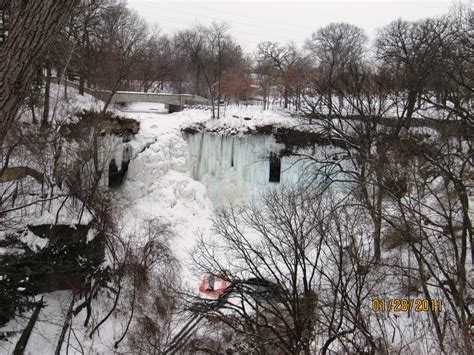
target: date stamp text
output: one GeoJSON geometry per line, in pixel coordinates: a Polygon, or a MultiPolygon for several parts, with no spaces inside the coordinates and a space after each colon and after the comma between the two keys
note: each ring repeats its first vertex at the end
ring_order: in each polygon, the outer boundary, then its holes
{"type": "Polygon", "coordinates": [[[392,299],[389,298],[385,299],[372,299],[371,307],[372,311],[377,312],[434,312],[436,311],[441,312],[443,309],[443,303],[441,299],[392,299]]]}

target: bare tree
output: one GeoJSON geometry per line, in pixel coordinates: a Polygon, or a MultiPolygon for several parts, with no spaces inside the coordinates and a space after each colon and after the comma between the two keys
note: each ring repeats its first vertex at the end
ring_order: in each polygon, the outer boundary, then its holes
{"type": "Polygon", "coordinates": [[[169,81],[174,79],[176,67],[173,62],[174,57],[173,48],[171,41],[168,37],[157,32],[151,34],[151,37],[147,44],[144,54],[143,59],[133,75],[133,79],[140,81],[139,88],[142,91],[147,92],[151,91],[154,92],[163,88],[163,83],[167,80],[169,81]]]}
{"type": "MultiPolygon", "coordinates": [[[[193,93],[199,95],[207,96],[207,93],[204,93],[202,86],[202,77],[204,77],[204,82],[208,90],[211,86],[211,82],[209,70],[205,64],[209,57],[208,47],[205,29],[201,26],[196,26],[194,28],[182,31],[176,35],[175,40],[178,49],[186,58],[191,67],[193,74],[193,83],[194,81],[193,93]]],[[[212,100],[212,104],[214,105],[214,100],[212,100]]]]}
{"type": "Polygon", "coordinates": [[[286,190],[270,192],[263,197],[261,204],[220,210],[214,222],[215,230],[221,239],[214,241],[203,239],[192,254],[198,269],[220,277],[225,276],[231,284],[215,304],[211,304],[193,307],[194,312],[203,313],[207,318],[223,322],[243,337],[248,339],[248,351],[269,352],[279,352],[287,354],[311,353],[315,351],[313,347],[318,338],[324,353],[340,342],[347,349],[358,351],[377,348],[370,325],[364,320],[368,311],[365,303],[377,281],[368,276],[373,263],[369,244],[364,243],[363,223],[359,224],[360,230],[351,220],[356,217],[360,222],[366,217],[343,206],[338,206],[333,197],[313,191],[286,190]]]}
{"type": "Polygon", "coordinates": [[[263,100],[263,110],[267,109],[269,106],[269,99],[272,86],[276,84],[277,80],[277,74],[272,63],[268,60],[257,60],[254,70],[257,77],[257,82],[262,92],[263,100]]]}
{"type": "MultiPolygon", "coordinates": [[[[216,61],[217,83],[217,119],[221,118],[220,117],[220,112],[221,94],[222,96],[221,87],[222,87],[221,82],[222,73],[224,69],[224,61],[226,53],[229,49],[230,43],[230,39],[226,32],[227,32],[229,26],[225,23],[218,24],[214,22],[209,30],[209,38],[211,51],[216,61]]],[[[214,119],[214,112],[213,117],[214,119]]]]}
{"type": "Polygon", "coordinates": [[[98,82],[102,88],[110,90],[110,94],[105,101],[103,111],[106,111],[115,94],[135,70],[141,61],[147,45],[149,41],[148,28],[144,20],[135,13],[126,8],[124,4],[113,5],[105,8],[101,16],[100,30],[101,36],[97,39],[99,42],[97,48],[100,60],[98,66],[100,74],[98,82]]]}
{"type": "Polygon", "coordinates": [[[393,22],[382,29],[378,35],[376,43],[377,58],[398,77],[394,83],[397,96],[397,105],[401,106],[398,112],[399,122],[398,131],[403,127],[408,127],[411,123],[412,118],[421,95],[426,88],[428,80],[439,63],[443,44],[449,32],[448,22],[442,19],[429,19],[416,22],[410,22],[399,20],[393,22]]]}
{"type": "Polygon", "coordinates": [[[86,82],[90,85],[95,82],[95,77],[97,74],[97,62],[99,58],[95,55],[97,42],[96,39],[102,35],[100,28],[101,18],[108,3],[104,0],[92,0],[82,2],[76,7],[70,20],[66,25],[63,31],[63,41],[62,46],[58,46],[55,57],[57,72],[71,72],[79,76],[79,94],[83,95],[86,84],[86,82]],[[64,47],[68,44],[74,46],[72,57],[68,63],[64,63],[64,47]]]}
{"type": "Polygon", "coordinates": [[[471,144],[463,140],[460,134],[452,131],[443,137],[448,132],[441,132],[430,138],[409,134],[403,137],[404,144],[390,147],[387,151],[387,168],[384,173],[384,186],[388,194],[383,214],[384,221],[390,230],[400,236],[400,245],[407,248],[408,253],[414,257],[418,272],[417,290],[428,300],[443,299],[444,319],[434,308],[430,308],[430,317],[433,322],[439,346],[442,351],[448,350],[468,354],[473,354],[469,321],[472,317],[472,312],[469,306],[473,291],[472,279],[468,276],[473,265],[469,260],[472,256],[472,222],[469,215],[469,205],[466,185],[470,163],[471,144]],[[460,341],[463,346],[457,347],[453,345],[460,341]]]}
{"type": "MultiPolygon", "coordinates": [[[[110,308],[91,324],[84,324],[89,327],[91,339],[111,317],[121,314],[124,323],[122,335],[115,342],[114,349],[127,338],[126,347],[132,352],[142,354],[161,354],[170,340],[173,313],[177,304],[175,293],[177,288],[177,262],[170,248],[171,233],[166,225],[156,220],[149,220],[144,224],[143,228],[134,235],[122,235],[118,233],[112,233],[108,235],[107,253],[111,263],[105,275],[95,283],[103,289],[109,296],[110,308]]],[[[75,308],[74,313],[79,313],[84,307],[88,307],[88,314],[95,312],[93,304],[95,290],[91,288],[84,302],[75,308]]],[[[88,320],[94,317],[88,316],[88,320]]]]}
{"type": "Polygon", "coordinates": [[[432,108],[446,112],[447,119],[453,118],[462,120],[473,126],[472,110],[470,108],[470,103],[472,100],[474,83],[473,68],[473,64],[470,53],[472,53],[474,37],[473,30],[474,13],[467,3],[463,4],[460,3],[453,8],[448,17],[443,20],[447,27],[444,31],[436,58],[436,62],[432,64],[430,70],[431,74],[428,78],[427,88],[421,97],[421,101],[426,104],[428,109],[432,108]]]}
{"type": "Polygon", "coordinates": [[[221,89],[223,100],[228,101],[234,99],[237,104],[240,104],[240,100],[248,101],[251,94],[254,90],[252,76],[252,61],[248,58],[242,58],[243,60],[241,64],[239,59],[239,61],[225,70],[221,76],[221,89]]]}
{"type": "Polygon", "coordinates": [[[47,51],[71,13],[77,1],[73,0],[60,1],[62,2],[50,1],[37,2],[33,1],[23,1],[20,5],[21,9],[11,20],[9,35],[6,41],[0,47],[0,60],[3,64],[0,70],[0,114],[1,118],[0,129],[0,144],[3,144],[4,139],[16,116],[25,96],[30,88],[31,82],[47,51]]]}
{"type": "Polygon", "coordinates": [[[333,93],[332,89],[338,79],[342,76],[349,66],[354,64],[363,59],[367,37],[362,29],[350,24],[344,23],[332,23],[320,29],[312,34],[311,39],[307,40],[306,44],[306,48],[314,55],[315,61],[320,68],[320,80],[322,79],[323,90],[327,96],[329,114],[331,114],[333,109],[332,98],[333,93]]]}
{"type": "Polygon", "coordinates": [[[257,55],[257,62],[266,62],[267,65],[271,63],[276,71],[279,75],[280,83],[282,87],[284,103],[284,108],[288,108],[290,92],[289,84],[285,80],[288,76],[289,71],[291,70],[298,59],[298,54],[295,45],[291,43],[285,46],[281,46],[277,43],[273,42],[262,42],[258,44],[257,55]]]}

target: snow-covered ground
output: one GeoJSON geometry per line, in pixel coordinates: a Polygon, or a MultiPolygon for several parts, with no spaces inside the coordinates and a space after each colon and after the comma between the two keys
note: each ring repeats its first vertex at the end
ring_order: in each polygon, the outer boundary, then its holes
{"type": "MultiPolygon", "coordinates": [[[[123,235],[140,235],[149,220],[157,220],[169,226],[173,236],[171,247],[180,264],[180,278],[186,288],[197,293],[202,275],[195,274],[191,267],[191,251],[199,235],[212,236],[212,219],[216,205],[224,201],[243,197],[246,191],[254,188],[259,189],[268,186],[268,160],[263,162],[260,156],[281,149],[271,137],[250,138],[241,136],[255,128],[268,125],[305,128],[304,122],[279,108],[263,111],[261,106],[238,106],[222,107],[221,120],[211,120],[211,110],[201,109],[189,109],[169,115],[162,104],[148,103],[136,103],[127,106],[118,113],[140,121],[140,130],[129,143],[134,151],[123,185],[110,191],[117,200],[117,214],[118,228],[123,235]],[[239,137],[209,136],[204,140],[202,134],[189,138],[181,129],[191,127],[233,135],[239,137]],[[246,146],[236,154],[231,148],[244,141],[246,146]],[[195,164],[204,156],[207,161],[195,164]],[[250,168],[250,163],[261,163],[250,168]]],[[[25,354],[50,354],[54,352],[72,296],[68,290],[44,295],[47,307],[43,309],[26,349],[25,354]]],[[[120,323],[112,318],[101,329],[98,336],[90,339],[87,331],[82,325],[85,316],[82,311],[78,316],[73,318],[70,353],[81,353],[80,344],[86,354],[113,353],[113,342],[121,335],[123,330],[120,323]]],[[[60,117],[79,109],[93,107],[99,110],[102,104],[89,96],[78,96],[74,89],[68,89],[69,103],[58,102],[51,104],[60,117]]],[[[23,318],[15,319],[3,330],[23,330],[30,316],[26,312],[23,318]]],[[[0,343],[0,353],[11,354],[20,334],[0,343]]],[[[282,161],[282,182],[294,180],[295,174],[287,174],[292,161],[282,161]]],[[[64,87],[55,85],[52,90],[59,96],[64,87]]],[[[26,243],[40,247],[40,241],[27,239],[26,243]]],[[[110,304],[103,300],[104,304],[103,311],[110,309],[110,304]]],[[[42,224],[53,218],[48,215],[43,218],[42,224]]]]}
{"type": "Polygon", "coordinates": [[[305,122],[298,118],[297,116],[293,117],[286,111],[278,106],[272,107],[265,111],[261,105],[249,106],[241,105],[239,106],[233,105],[221,107],[220,119],[212,119],[212,112],[209,107],[207,110],[199,109],[187,109],[174,114],[175,118],[181,121],[181,128],[194,128],[198,130],[204,129],[210,132],[217,132],[225,134],[240,135],[253,131],[258,127],[266,126],[270,125],[275,126],[298,127],[304,125],[305,122]]]}

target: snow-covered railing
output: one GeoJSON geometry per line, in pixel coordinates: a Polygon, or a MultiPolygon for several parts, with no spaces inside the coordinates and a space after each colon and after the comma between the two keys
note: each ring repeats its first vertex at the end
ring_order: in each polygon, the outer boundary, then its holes
{"type": "MultiPolygon", "coordinates": [[[[209,100],[198,95],[184,94],[160,93],[151,93],[128,91],[117,91],[113,96],[110,103],[121,103],[144,102],[162,103],[170,106],[170,107],[170,111],[177,111],[185,105],[210,104],[209,100]]],[[[101,100],[106,101],[112,93],[110,90],[97,90],[89,88],[84,88],[84,92],[85,92],[101,100]]],[[[63,80],[63,82],[68,82],[66,84],[79,90],[79,84],[69,81],[63,80]]]]}

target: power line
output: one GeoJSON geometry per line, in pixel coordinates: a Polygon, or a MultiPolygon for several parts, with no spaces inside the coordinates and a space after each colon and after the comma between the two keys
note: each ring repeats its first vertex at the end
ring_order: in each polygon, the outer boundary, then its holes
{"type": "MultiPolygon", "coordinates": [[[[248,19],[252,21],[259,22],[265,21],[266,19],[261,18],[253,17],[246,15],[245,16],[237,14],[231,14],[227,12],[223,12],[220,8],[219,10],[220,12],[228,16],[244,18],[244,19],[248,19]]],[[[286,23],[279,23],[279,26],[283,26],[294,31],[294,29],[298,29],[305,32],[305,33],[309,30],[306,28],[300,27],[299,24],[294,24],[287,21],[284,22],[286,23]]],[[[200,5],[200,8],[210,11],[216,10],[207,8],[204,6],[200,5]]],[[[234,21],[234,22],[239,23],[243,23],[234,21]]],[[[274,24],[274,22],[271,23],[274,24]]],[[[255,24],[250,24],[253,25],[255,24]]]]}
{"type": "MultiPolygon", "coordinates": [[[[241,26],[252,27],[260,29],[268,28],[267,26],[261,25],[244,23],[233,20],[225,19],[225,22],[230,22],[228,23],[239,25],[241,26]]],[[[151,17],[159,19],[166,19],[179,23],[185,24],[189,24],[189,22],[181,19],[167,16],[159,15],[147,15],[147,17],[151,17]]],[[[210,16],[203,15],[199,17],[204,17],[208,18],[212,20],[218,20],[218,18],[210,16]]],[[[178,13],[190,15],[192,16],[193,14],[180,11],[175,11],[178,13]]],[[[302,35],[306,35],[308,37],[309,37],[311,33],[305,33],[301,32],[298,34],[302,35]]],[[[242,33],[246,33],[252,35],[256,34],[254,33],[250,33],[237,30],[238,32],[242,33]]],[[[294,30],[293,33],[297,33],[294,30]]]]}
{"type": "MultiPolygon", "coordinates": [[[[278,28],[280,29],[279,33],[288,31],[286,30],[291,28],[292,34],[298,34],[301,36],[308,37],[311,35],[311,31],[307,31],[300,28],[299,31],[295,31],[295,28],[290,25],[286,26],[285,24],[280,23],[276,26],[273,24],[269,24],[268,26],[251,23],[247,23],[234,20],[226,18],[225,20],[231,24],[239,25],[236,27],[251,27],[255,28],[259,30],[266,29],[270,26],[274,28],[278,28]],[[287,27],[286,29],[283,27],[287,27]]],[[[147,14],[147,18],[153,18],[159,21],[165,22],[173,24],[185,25],[189,25],[189,21],[183,20],[182,18],[172,17],[166,15],[156,14],[147,14]]],[[[204,17],[208,19],[215,20],[220,19],[214,16],[204,15],[200,13],[193,12],[193,13],[181,10],[173,10],[174,13],[179,14],[193,16],[196,18],[200,18],[204,17]]],[[[269,35],[265,33],[253,31],[252,33],[240,30],[233,29],[232,32],[246,35],[255,38],[260,38],[267,35],[269,35]]],[[[161,3],[159,7],[162,7],[161,3]]],[[[170,7],[166,7],[170,10],[170,7]]]]}

